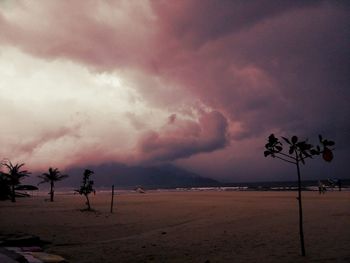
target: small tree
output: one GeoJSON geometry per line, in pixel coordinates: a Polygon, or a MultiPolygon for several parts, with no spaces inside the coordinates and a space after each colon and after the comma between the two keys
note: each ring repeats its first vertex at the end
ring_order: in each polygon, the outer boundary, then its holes
{"type": "Polygon", "coordinates": [[[84,195],[86,199],[87,210],[90,211],[91,209],[90,203],[89,200],[89,194],[93,192],[95,193],[95,191],[93,188],[94,181],[92,180],[90,180],[90,175],[94,174],[94,172],[90,170],[86,169],[85,170],[83,175],[83,179],[82,184],[78,190],[74,190],[77,192],[81,195],[84,195]]]}
{"type": "Polygon", "coordinates": [[[38,185],[42,183],[50,183],[50,201],[53,202],[54,200],[54,186],[55,182],[60,181],[68,177],[68,175],[62,175],[58,168],[52,168],[50,167],[48,171],[48,173],[42,173],[44,174],[37,176],[42,179],[43,179],[42,181],[38,183],[38,185]]]}
{"type": "Polygon", "coordinates": [[[308,140],[300,141],[297,136],[292,136],[290,139],[283,137],[282,138],[287,144],[289,148],[287,153],[283,152],[283,145],[281,141],[272,134],[268,138],[268,142],[265,146],[266,150],[264,152],[264,157],[270,156],[292,164],[296,165],[297,170],[298,182],[298,193],[299,219],[299,229],[301,246],[301,250],[302,256],[306,256],[304,243],[303,222],[302,203],[301,188],[301,184],[300,163],[305,164],[305,160],[308,158],[313,158],[313,156],[322,154],[324,161],[331,162],[333,158],[333,151],[328,147],[334,146],[335,142],[324,139],[319,134],[319,139],[321,146],[317,145],[316,147],[306,141],[308,140]]]}
{"type": "Polygon", "coordinates": [[[15,190],[15,186],[16,186],[20,184],[20,180],[27,176],[29,176],[31,173],[26,170],[22,170],[21,172],[21,168],[26,164],[23,163],[14,165],[10,162],[7,163],[3,163],[4,166],[8,169],[8,173],[3,173],[4,179],[5,180],[6,180],[8,184],[11,188],[11,200],[12,202],[16,202],[15,195],[16,197],[15,190]]]}

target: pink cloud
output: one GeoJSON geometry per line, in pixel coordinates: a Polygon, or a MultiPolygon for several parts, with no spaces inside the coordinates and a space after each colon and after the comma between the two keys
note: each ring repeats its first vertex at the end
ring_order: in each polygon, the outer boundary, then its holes
{"type": "Polygon", "coordinates": [[[152,33],[152,19],[150,11],[145,4],[140,2],[94,1],[75,2],[57,1],[51,1],[40,3],[20,1],[16,4],[12,5],[0,12],[0,27],[2,31],[0,41],[9,44],[14,44],[27,52],[49,59],[61,57],[85,63],[98,70],[113,69],[118,65],[143,64],[148,58],[152,33]],[[6,16],[6,11],[11,14],[6,16]]]}

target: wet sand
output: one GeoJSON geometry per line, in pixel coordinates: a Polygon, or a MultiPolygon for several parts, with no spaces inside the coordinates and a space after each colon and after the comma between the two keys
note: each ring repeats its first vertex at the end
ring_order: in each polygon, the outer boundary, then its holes
{"type": "Polygon", "coordinates": [[[36,235],[51,242],[46,251],[61,255],[71,262],[219,262],[350,262],[350,192],[328,192],[324,195],[320,195],[316,192],[303,192],[305,241],[307,257],[303,258],[300,253],[296,192],[204,192],[148,192],[144,194],[132,193],[115,196],[114,214],[110,214],[110,194],[100,193],[91,196],[91,203],[96,212],[83,212],[79,210],[85,206],[83,197],[78,195],[57,195],[53,203],[45,201],[46,197],[38,196],[18,199],[17,203],[0,202],[0,232],[4,234],[22,232],[36,235]]]}

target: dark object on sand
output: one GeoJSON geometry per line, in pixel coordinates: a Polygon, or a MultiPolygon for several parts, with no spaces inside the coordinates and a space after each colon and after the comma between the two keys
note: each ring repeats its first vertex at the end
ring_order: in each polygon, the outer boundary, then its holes
{"type": "Polygon", "coordinates": [[[16,263],[41,262],[64,263],[68,262],[62,257],[58,255],[52,254],[47,253],[43,251],[42,247],[50,243],[49,242],[41,240],[38,236],[25,234],[12,234],[8,235],[0,235],[0,263],[16,263]]]}
{"type": "Polygon", "coordinates": [[[15,190],[20,190],[29,191],[33,191],[38,190],[38,187],[31,185],[19,185],[15,187],[15,190]]]}
{"type": "Polygon", "coordinates": [[[298,197],[297,197],[299,209],[299,229],[301,246],[301,250],[302,256],[306,256],[304,242],[303,222],[302,201],[301,190],[302,188],[301,183],[300,164],[305,164],[305,160],[314,156],[322,154],[323,159],[327,162],[331,162],[333,158],[333,154],[332,149],[328,148],[336,144],[332,141],[324,140],[320,134],[319,139],[321,145],[314,146],[306,140],[300,142],[297,136],[292,136],[290,139],[283,137],[282,138],[287,144],[289,148],[287,153],[283,151],[283,145],[281,141],[272,134],[268,137],[268,141],[265,146],[264,157],[270,156],[292,164],[296,165],[297,170],[298,182],[298,197]]]}
{"type": "Polygon", "coordinates": [[[142,194],[146,193],[145,189],[141,187],[138,187],[134,190],[138,193],[142,193],[142,194]]]}
{"type": "Polygon", "coordinates": [[[14,234],[12,235],[0,236],[0,247],[26,247],[41,246],[49,244],[51,242],[45,241],[40,239],[40,237],[34,235],[20,234],[14,234]]]}

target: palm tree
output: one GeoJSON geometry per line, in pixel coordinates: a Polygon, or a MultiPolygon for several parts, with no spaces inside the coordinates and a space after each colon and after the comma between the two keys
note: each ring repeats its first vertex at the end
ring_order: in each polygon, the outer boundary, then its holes
{"type": "Polygon", "coordinates": [[[51,166],[48,170],[48,173],[42,173],[44,174],[37,176],[42,179],[43,179],[42,181],[38,183],[38,185],[42,183],[50,183],[50,201],[53,202],[54,198],[54,186],[55,182],[60,181],[68,177],[68,175],[62,175],[58,168],[51,168],[51,166]]]}
{"type": "Polygon", "coordinates": [[[4,174],[11,188],[11,200],[12,202],[16,202],[15,195],[15,186],[20,184],[20,180],[24,177],[29,176],[31,173],[26,170],[19,170],[25,165],[24,163],[20,164],[13,165],[10,161],[9,163],[4,163],[3,165],[8,169],[8,173],[6,173],[4,174]]]}

